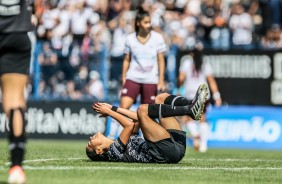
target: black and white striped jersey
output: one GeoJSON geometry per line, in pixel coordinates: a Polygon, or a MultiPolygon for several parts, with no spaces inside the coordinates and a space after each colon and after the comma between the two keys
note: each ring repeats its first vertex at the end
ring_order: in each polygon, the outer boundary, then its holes
{"type": "Polygon", "coordinates": [[[108,153],[110,160],[110,161],[125,162],[134,162],[145,163],[154,162],[151,155],[148,150],[148,146],[146,141],[142,138],[137,136],[138,135],[132,135],[126,145],[123,144],[119,138],[115,141],[113,142],[109,148],[108,153]]]}

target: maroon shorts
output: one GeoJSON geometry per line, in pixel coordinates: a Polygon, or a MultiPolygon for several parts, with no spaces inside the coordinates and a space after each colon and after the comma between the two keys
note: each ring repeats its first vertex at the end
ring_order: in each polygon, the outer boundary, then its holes
{"type": "Polygon", "coordinates": [[[144,104],[151,104],[155,102],[155,98],[157,94],[157,84],[148,84],[138,83],[127,79],[124,86],[123,87],[121,92],[121,96],[127,96],[133,99],[134,100],[136,100],[139,94],[141,95],[141,103],[144,104]]]}

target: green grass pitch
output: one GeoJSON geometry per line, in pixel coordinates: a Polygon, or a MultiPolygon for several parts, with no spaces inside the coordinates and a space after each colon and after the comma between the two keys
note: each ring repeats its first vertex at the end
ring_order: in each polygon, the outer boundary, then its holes
{"type": "MultiPolygon", "coordinates": [[[[120,163],[92,162],[87,159],[85,153],[85,147],[87,140],[83,141],[43,140],[29,140],[28,145],[28,150],[24,166],[27,174],[27,184],[95,184],[99,183],[104,184],[133,184],[137,183],[148,184],[185,184],[204,183],[209,184],[232,183],[236,184],[245,183],[265,184],[278,183],[282,183],[282,151],[237,150],[229,149],[210,149],[206,154],[196,153],[193,149],[188,148],[184,159],[178,164],[150,164],[120,163]]],[[[0,184],[4,184],[7,178],[8,164],[8,158],[7,143],[5,139],[0,139],[0,157],[1,161],[0,172],[0,184]]]]}

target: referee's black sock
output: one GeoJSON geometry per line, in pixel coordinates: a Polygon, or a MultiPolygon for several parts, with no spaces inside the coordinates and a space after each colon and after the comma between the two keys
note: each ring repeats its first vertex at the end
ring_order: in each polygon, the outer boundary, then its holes
{"type": "Polygon", "coordinates": [[[25,137],[16,137],[15,139],[14,137],[14,142],[10,142],[9,146],[10,150],[11,160],[11,167],[16,166],[16,165],[21,166],[24,158],[25,150],[25,137]]]}
{"type": "Polygon", "coordinates": [[[192,113],[189,107],[190,106],[174,106],[174,107],[170,105],[162,104],[150,104],[148,107],[148,113],[149,117],[154,118],[161,118],[177,116],[190,115],[192,113]]]}
{"type": "Polygon", "coordinates": [[[186,106],[191,104],[192,102],[192,100],[188,100],[187,98],[181,96],[171,95],[169,96],[164,100],[164,104],[175,106],[186,106]]]}
{"type": "Polygon", "coordinates": [[[26,139],[25,126],[26,124],[24,112],[22,108],[17,108],[15,109],[11,109],[9,116],[9,129],[8,131],[9,147],[11,159],[11,167],[17,165],[21,166],[24,158],[25,150],[26,139]],[[18,124],[21,123],[22,123],[22,129],[20,135],[15,136],[14,128],[15,124],[15,113],[21,113],[16,115],[21,116],[21,121],[17,122],[18,124]]]}

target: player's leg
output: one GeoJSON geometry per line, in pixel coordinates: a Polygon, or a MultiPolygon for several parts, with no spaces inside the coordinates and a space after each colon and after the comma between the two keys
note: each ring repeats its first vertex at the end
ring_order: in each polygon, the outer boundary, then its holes
{"type": "Polygon", "coordinates": [[[25,117],[25,112],[26,104],[24,94],[24,89],[28,79],[26,75],[18,74],[5,74],[1,76],[1,80],[3,100],[3,108],[8,118],[7,126],[7,131],[9,143],[10,156],[11,162],[11,168],[9,174],[8,182],[19,181],[25,181],[25,175],[21,167],[23,161],[26,148],[26,135],[25,128],[26,124],[25,117]]]}
{"type": "Polygon", "coordinates": [[[130,80],[126,80],[126,81],[123,87],[121,92],[121,96],[120,107],[122,108],[129,109],[134,102],[137,98],[140,92],[141,85],[140,84],[130,80]]]}
{"type": "Polygon", "coordinates": [[[141,97],[141,104],[151,104],[155,103],[155,101],[157,94],[157,84],[141,84],[141,90],[140,88],[141,94],[140,93],[141,97]]]}
{"type": "Polygon", "coordinates": [[[16,34],[9,34],[5,35],[1,41],[3,45],[4,50],[1,50],[0,65],[1,84],[2,96],[2,102],[3,108],[8,120],[6,126],[9,143],[10,154],[11,158],[11,167],[9,173],[8,183],[25,183],[25,175],[23,170],[21,166],[24,158],[26,137],[25,128],[26,123],[25,117],[26,101],[24,95],[24,91],[28,81],[28,73],[30,64],[31,52],[31,46],[29,38],[26,33],[18,33],[16,34]]]}
{"type": "MultiPolygon", "coordinates": [[[[167,129],[171,129],[182,130],[179,124],[176,120],[172,118],[166,119],[168,117],[180,116],[184,115],[188,115],[194,119],[199,120],[203,111],[206,100],[208,94],[207,87],[199,93],[197,93],[195,99],[191,105],[187,106],[174,106],[163,104],[149,104],[151,105],[146,104],[142,105],[138,108],[137,113],[140,124],[140,128],[141,128],[145,138],[153,141],[157,141],[163,139],[168,138],[170,134],[160,125],[154,122],[153,118],[157,118],[161,119],[164,118],[161,123],[165,125],[167,129]],[[171,119],[172,123],[170,121],[171,119]]],[[[157,98],[157,102],[163,103],[163,98],[157,98]]]]}
{"type": "Polygon", "coordinates": [[[169,129],[179,130],[182,131],[182,128],[180,124],[175,117],[168,117],[166,118],[161,118],[159,121],[161,126],[165,128],[164,129],[168,130],[169,129]]]}
{"type": "Polygon", "coordinates": [[[149,116],[148,107],[150,106],[147,104],[143,104],[142,106],[141,104],[137,110],[137,112],[139,123],[139,125],[142,131],[144,138],[152,142],[156,142],[165,139],[170,138],[170,134],[160,125],[156,122],[150,117],[149,116]]]}
{"type": "MultiPolygon", "coordinates": [[[[177,121],[175,117],[166,117],[168,118],[163,118],[159,119],[160,124],[165,128],[163,129],[169,129],[182,130],[180,123],[177,121]]],[[[158,104],[164,104],[164,101],[171,96],[171,95],[167,93],[163,93],[158,95],[157,96],[155,100],[155,103],[158,104]]]]}
{"type": "Polygon", "coordinates": [[[208,148],[208,142],[209,126],[207,122],[206,121],[206,108],[209,104],[209,101],[207,101],[205,105],[205,106],[202,117],[201,117],[200,121],[197,122],[190,118],[186,123],[187,123],[187,127],[193,139],[194,147],[195,149],[200,151],[201,152],[206,152],[208,148]]]}
{"type": "Polygon", "coordinates": [[[167,96],[167,97],[164,102],[164,104],[175,106],[185,106],[191,104],[192,100],[189,100],[184,97],[175,95],[171,95],[167,96]]]}
{"type": "Polygon", "coordinates": [[[203,112],[205,103],[207,98],[208,93],[208,89],[206,85],[205,84],[205,88],[195,95],[195,97],[193,100],[192,104],[185,106],[175,106],[163,104],[153,104],[149,105],[149,116],[153,118],[159,118],[159,119],[168,117],[179,116],[187,115],[196,120],[198,120],[200,119],[203,112]]]}
{"type": "Polygon", "coordinates": [[[208,148],[208,141],[209,127],[208,123],[206,121],[206,117],[205,113],[204,113],[200,121],[199,128],[199,135],[200,139],[199,146],[199,151],[202,152],[206,152],[208,148]]]}
{"type": "MultiPolygon", "coordinates": [[[[157,95],[157,84],[141,84],[140,92],[141,100],[141,104],[153,104],[155,103],[155,99],[157,95]]],[[[139,134],[142,138],[143,136],[143,134],[141,130],[139,133],[139,134]]]]}
{"type": "Polygon", "coordinates": [[[186,123],[187,123],[187,127],[193,139],[193,144],[195,149],[201,152],[206,152],[208,148],[208,142],[209,126],[207,122],[206,121],[206,109],[209,104],[209,101],[206,101],[206,102],[201,119],[198,122],[190,118],[189,119],[186,123]]]}
{"type": "MultiPolygon", "coordinates": [[[[193,145],[195,150],[199,150],[200,140],[199,131],[198,122],[187,116],[186,120],[185,121],[186,126],[188,131],[190,135],[190,137],[193,141],[193,145]]],[[[203,116],[203,114],[201,118],[202,120],[203,116]]]]}
{"type": "Polygon", "coordinates": [[[175,106],[186,106],[192,104],[192,102],[196,100],[198,94],[199,95],[202,91],[206,91],[207,89],[207,88],[206,84],[203,84],[199,86],[194,98],[192,100],[188,100],[187,98],[181,96],[171,95],[166,93],[165,96],[166,96],[164,100],[164,104],[175,106]]]}
{"type": "Polygon", "coordinates": [[[162,118],[162,123],[166,125],[171,126],[171,129],[166,129],[162,126],[154,121],[149,115],[148,107],[153,105],[143,104],[138,108],[137,113],[140,127],[143,133],[144,138],[148,141],[149,149],[153,156],[157,162],[166,163],[176,163],[180,161],[184,157],[186,148],[186,139],[185,134],[182,130],[178,122],[172,117],[162,118]]]}

